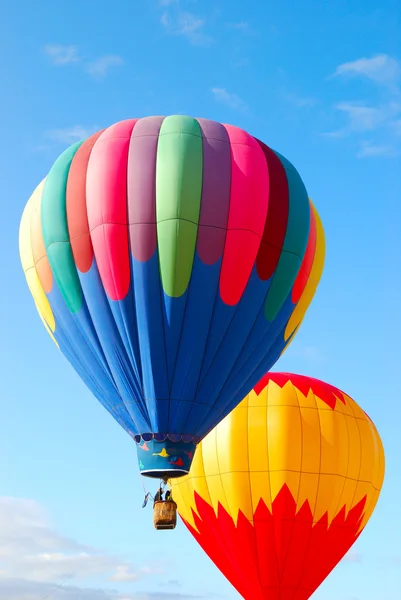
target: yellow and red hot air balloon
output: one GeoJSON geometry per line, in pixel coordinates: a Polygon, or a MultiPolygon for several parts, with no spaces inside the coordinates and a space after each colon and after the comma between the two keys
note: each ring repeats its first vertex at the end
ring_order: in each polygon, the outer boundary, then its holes
{"type": "Polygon", "coordinates": [[[385,459],[381,440],[374,424],[357,403],[339,389],[315,379],[286,373],[268,373],[249,394],[202,442],[198,448],[189,475],[173,483],[173,493],[181,516],[189,530],[216,565],[246,600],[307,600],[342,558],[360,535],[376,506],[384,478],[385,459]]]}

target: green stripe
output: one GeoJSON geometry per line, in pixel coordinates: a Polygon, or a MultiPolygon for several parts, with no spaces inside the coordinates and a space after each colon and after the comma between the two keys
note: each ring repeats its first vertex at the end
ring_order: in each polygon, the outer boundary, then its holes
{"type": "Polygon", "coordinates": [[[55,279],[66,304],[71,312],[75,313],[81,308],[83,299],[81,287],[71,248],[68,229],[66,209],[66,188],[71,162],[82,142],[78,142],[61,154],[51,169],[46,180],[42,197],[41,210],[41,220],[43,237],[48,259],[55,279]]]}
{"type": "Polygon", "coordinates": [[[265,308],[265,317],[270,321],[274,320],[293,286],[303,259],[306,249],[309,235],[310,223],[310,206],[307,191],[301,178],[291,163],[283,156],[276,152],[285,170],[289,189],[289,210],[287,226],[282,252],[266,299],[265,308]]]}
{"type": "Polygon", "coordinates": [[[201,130],[199,124],[195,119],[184,116],[170,116],[163,121],[158,140],[156,175],[156,212],[159,258],[162,286],[167,296],[176,297],[183,295],[188,286],[192,271],[197,236],[202,190],[203,164],[203,147],[201,130]]]}

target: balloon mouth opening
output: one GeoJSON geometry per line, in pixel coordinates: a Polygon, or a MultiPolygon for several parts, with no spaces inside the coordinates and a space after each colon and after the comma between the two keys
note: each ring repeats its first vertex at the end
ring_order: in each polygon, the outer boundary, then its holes
{"type": "Polygon", "coordinates": [[[157,479],[176,479],[185,476],[189,474],[189,470],[182,469],[160,470],[155,470],[149,469],[151,470],[141,470],[141,475],[145,477],[157,479]]]}
{"type": "Polygon", "coordinates": [[[175,443],[195,444],[196,445],[200,443],[201,439],[200,437],[188,434],[156,433],[143,433],[141,434],[137,434],[135,435],[131,434],[137,445],[139,445],[143,442],[149,442],[154,441],[160,443],[168,441],[175,443]]]}

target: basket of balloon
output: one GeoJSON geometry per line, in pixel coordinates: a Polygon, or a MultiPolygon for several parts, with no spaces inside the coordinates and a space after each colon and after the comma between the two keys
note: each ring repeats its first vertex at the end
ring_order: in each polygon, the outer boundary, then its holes
{"type": "Polygon", "coordinates": [[[154,505],[154,510],[153,517],[154,527],[158,530],[162,530],[173,529],[176,527],[177,517],[177,504],[172,500],[166,500],[164,501],[156,501],[154,505]]]}

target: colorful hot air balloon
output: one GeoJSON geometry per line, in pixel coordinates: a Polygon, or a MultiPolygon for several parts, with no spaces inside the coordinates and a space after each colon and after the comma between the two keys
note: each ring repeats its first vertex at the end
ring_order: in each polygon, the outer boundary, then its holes
{"type": "Polygon", "coordinates": [[[242,402],[199,444],[189,475],[173,483],[173,495],[185,524],[204,550],[245,600],[307,600],[332,570],[360,535],[375,508],[384,479],[384,452],[379,435],[373,423],[356,402],[335,387],[312,378],[285,373],[270,373],[265,376],[242,402]]]}
{"type": "Polygon", "coordinates": [[[180,116],[126,119],[67,149],[56,161],[45,180],[38,186],[25,208],[20,227],[20,255],[28,284],[45,327],[90,390],[125,430],[137,441],[141,474],[157,477],[180,476],[189,470],[195,446],[241,399],[275,362],[294,335],[312,299],[322,272],[324,257],[324,234],[317,212],[311,204],[301,178],[289,161],[240,129],[206,120],[180,116]]]}

